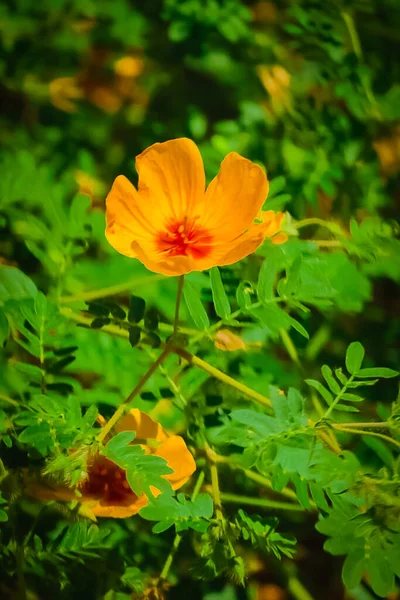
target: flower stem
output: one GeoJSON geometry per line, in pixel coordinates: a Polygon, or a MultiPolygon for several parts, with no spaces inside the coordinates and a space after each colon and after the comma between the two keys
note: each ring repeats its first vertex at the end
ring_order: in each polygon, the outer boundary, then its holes
{"type": "Polygon", "coordinates": [[[217,379],[234,388],[248,397],[270,408],[272,407],[270,400],[266,397],[253,390],[247,386],[237,381],[233,378],[214,367],[205,361],[194,355],[182,348],[172,346],[171,351],[187,361],[188,362],[206,372],[217,379]]]}
{"type": "Polygon", "coordinates": [[[110,419],[97,436],[97,440],[102,443],[110,431],[122,416],[131,400],[139,394],[143,387],[157,369],[164,361],[171,351],[171,349],[167,344],[164,349],[155,362],[150,367],[147,372],[143,375],[136,386],[125,400],[118,408],[110,419]]]}
{"type": "Polygon", "coordinates": [[[179,326],[179,313],[180,305],[182,294],[184,282],[184,275],[181,275],[178,280],[178,287],[176,300],[175,313],[173,327],[173,335],[174,335],[178,332],[179,326]]]}

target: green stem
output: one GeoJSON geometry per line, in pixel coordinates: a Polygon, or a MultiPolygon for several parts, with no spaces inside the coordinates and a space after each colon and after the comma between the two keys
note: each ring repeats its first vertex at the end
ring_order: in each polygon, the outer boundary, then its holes
{"type": "Polygon", "coordinates": [[[155,282],[161,280],[166,279],[166,276],[158,274],[132,279],[113,286],[103,288],[85,292],[83,292],[70,296],[63,296],[59,298],[59,302],[65,304],[81,301],[89,301],[118,294],[135,289],[140,286],[155,282]]]}
{"type": "MultiPolygon", "coordinates": [[[[160,586],[160,583],[166,580],[171,567],[175,556],[181,542],[182,537],[180,534],[176,534],[169,554],[165,562],[157,582],[156,587],[160,586]]],[[[191,496],[192,502],[194,502],[203,484],[205,476],[204,471],[201,471],[197,480],[195,487],[191,496]]]]}
{"type": "Polygon", "coordinates": [[[389,443],[396,446],[398,448],[400,448],[400,442],[386,435],[374,432],[356,429],[353,429],[349,427],[345,427],[343,428],[339,425],[333,424],[332,427],[337,430],[348,433],[352,433],[360,435],[364,435],[371,436],[382,439],[389,443]]]}
{"type": "Polygon", "coordinates": [[[270,400],[266,397],[253,390],[247,386],[237,381],[211,365],[205,361],[192,354],[183,348],[175,347],[171,347],[171,351],[187,361],[189,363],[197,367],[226,384],[234,388],[249,398],[269,408],[272,407],[270,400]]]}
{"type": "MultiPolygon", "coordinates": [[[[81,314],[74,312],[71,308],[65,307],[60,307],[59,310],[60,314],[76,322],[89,327],[93,320],[93,317],[87,317],[81,314]]],[[[127,330],[122,328],[117,325],[110,324],[104,326],[100,329],[96,329],[95,331],[108,333],[116,337],[127,339],[129,338],[129,334],[127,330]]],[[[195,335],[199,334],[199,330],[180,327],[180,332],[189,335],[195,335]]],[[[172,333],[173,329],[172,325],[165,323],[159,323],[159,329],[172,333]]]]}
{"type": "MultiPolygon", "coordinates": [[[[231,459],[228,457],[224,457],[220,455],[214,454],[214,459],[216,462],[225,464],[232,469],[241,471],[247,478],[264,487],[270,490],[275,494],[280,495],[293,500],[299,503],[295,492],[289,488],[283,488],[282,490],[278,491],[273,488],[272,483],[269,479],[264,476],[260,474],[244,468],[237,464],[231,462],[231,459]]],[[[310,506],[316,509],[316,504],[310,499],[310,506]]]]}
{"type": "MultiPolygon", "coordinates": [[[[206,362],[185,350],[177,347],[171,347],[170,351],[185,359],[191,364],[199,368],[228,385],[235,388],[246,396],[270,408],[271,404],[269,399],[241,383],[212,366],[206,362]]],[[[74,312],[68,308],[60,308],[60,313],[74,321],[86,325],[90,325],[92,319],[85,317],[74,312]]],[[[128,339],[129,335],[127,331],[114,325],[106,325],[99,330],[121,338],[128,339]]],[[[185,331],[181,329],[182,333],[185,331]]]]}
{"type": "Polygon", "coordinates": [[[354,423],[340,423],[336,425],[339,425],[342,429],[343,427],[360,428],[380,428],[384,429],[390,427],[389,422],[366,422],[364,423],[356,422],[354,423]]]}
{"type": "Polygon", "coordinates": [[[225,532],[225,521],[222,510],[221,494],[219,484],[218,469],[216,459],[216,453],[212,450],[208,444],[206,444],[205,448],[209,465],[210,472],[211,478],[211,491],[213,499],[215,516],[217,520],[221,526],[221,531],[225,532]]]}
{"type": "Polygon", "coordinates": [[[294,345],[292,340],[287,332],[287,331],[280,327],[279,332],[280,336],[283,343],[291,359],[301,368],[301,364],[297,351],[296,347],[294,345]]]}
{"type": "Polygon", "coordinates": [[[294,576],[290,576],[288,583],[288,590],[296,600],[314,600],[307,590],[299,580],[294,576]]]}
{"type": "Polygon", "coordinates": [[[3,394],[0,394],[0,400],[8,403],[14,406],[19,406],[19,403],[11,398],[3,394]]]}
{"type": "Polygon", "coordinates": [[[18,584],[18,600],[27,600],[27,595],[25,579],[24,568],[24,544],[19,544],[16,549],[16,565],[18,584]]]}
{"type": "MultiPolygon", "coordinates": [[[[300,512],[306,511],[301,505],[287,502],[282,502],[266,499],[220,492],[219,497],[222,502],[237,504],[245,504],[250,506],[254,506],[279,510],[284,510],[300,512]]],[[[208,486],[205,490],[212,490],[212,487],[208,486]]]]}
{"type": "MultiPolygon", "coordinates": [[[[360,41],[353,17],[352,15],[345,11],[341,11],[341,15],[348,31],[351,42],[352,48],[360,64],[364,64],[364,57],[360,41]]],[[[361,81],[367,98],[373,109],[373,114],[376,118],[381,119],[381,116],[378,108],[378,104],[376,100],[369,81],[362,75],[361,81]]]]}
{"type": "Polygon", "coordinates": [[[118,408],[110,419],[102,429],[97,438],[98,442],[102,443],[108,434],[121,417],[127,408],[128,404],[136,397],[153,374],[166,358],[170,352],[170,348],[167,344],[164,349],[157,359],[148,370],[141,378],[138,383],[126,399],[118,408]]]}
{"type": "Polygon", "coordinates": [[[323,416],[323,419],[325,419],[329,416],[341,399],[343,395],[347,390],[349,386],[353,381],[354,379],[354,375],[351,375],[350,377],[344,385],[343,387],[334,399],[327,410],[323,416]]]}
{"type": "Polygon", "coordinates": [[[178,280],[178,287],[176,301],[174,320],[173,327],[173,335],[174,335],[178,332],[179,326],[179,313],[180,305],[182,294],[184,282],[184,275],[181,275],[178,280]]]}
{"type": "Polygon", "coordinates": [[[341,247],[342,243],[338,240],[319,240],[311,239],[309,240],[305,240],[315,244],[322,248],[323,247],[341,247]]]}

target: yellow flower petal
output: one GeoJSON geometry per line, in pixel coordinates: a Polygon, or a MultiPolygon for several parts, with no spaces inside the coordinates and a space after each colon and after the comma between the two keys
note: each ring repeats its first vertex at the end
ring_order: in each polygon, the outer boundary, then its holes
{"type": "Polygon", "coordinates": [[[136,253],[133,249],[133,243],[141,239],[150,237],[155,235],[154,223],[147,218],[142,209],[143,202],[134,186],[129,181],[125,176],[118,176],[115,181],[107,197],[106,202],[107,213],[106,216],[106,230],[105,235],[110,244],[119,252],[129,257],[136,257],[136,253]]]}
{"type": "Polygon", "coordinates": [[[122,431],[136,431],[136,438],[145,440],[146,439],[152,439],[161,442],[168,439],[168,435],[160,424],[156,422],[148,415],[138,409],[131,409],[129,413],[120,419],[115,426],[115,432],[118,433],[122,431]]]}
{"type": "Polygon", "coordinates": [[[266,175],[262,168],[236,153],[231,153],[222,161],[220,171],[207,188],[205,199],[206,206],[202,224],[212,233],[217,232],[219,241],[232,240],[238,235],[244,232],[252,223],[267,198],[269,185],[266,175]]]}
{"type": "Polygon", "coordinates": [[[154,452],[154,454],[167,460],[167,464],[174,472],[164,476],[171,484],[173,489],[175,490],[181,487],[186,482],[196,469],[196,465],[192,455],[189,451],[182,437],[178,436],[172,436],[163,442],[154,452]]]}
{"type": "Polygon", "coordinates": [[[205,186],[205,177],[202,159],[197,146],[190,140],[186,138],[180,138],[161,143],[157,143],[149,147],[136,158],[136,166],[139,176],[139,194],[145,194],[152,211],[157,211],[162,214],[166,222],[173,220],[182,221],[190,215],[195,216],[193,211],[197,211],[202,204],[205,186]]]}
{"type": "MultiPolygon", "coordinates": [[[[136,162],[139,179],[138,191],[123,176],[117,178],[107,198],[106,225],[106,236],[111,245],[122,254],[137,258],[151,271],[169,276],[181,275],[235,262],[253,252],[262,242],[266,236],[272,237],[279,233],[283,215],[272,211],[260,212],[268,193],[268,180],[262,168],[233,152],[222,161],[220,172],[204,192],[204,172],[200,154],[195,144],[185,137],[152,146],[138,156],[136,162]],[[262,223],[253,222],[259,214],[262,223]]],[[[274,243],[282,243],[285,237],[279,236],[274,243]]]]}

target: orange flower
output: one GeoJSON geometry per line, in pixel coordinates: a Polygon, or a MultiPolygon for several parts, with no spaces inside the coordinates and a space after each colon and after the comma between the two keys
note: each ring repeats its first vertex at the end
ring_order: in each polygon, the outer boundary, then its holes
{"type": "MultiPolygon", "coordinates": [[[[75,500],[82,503],[85,512],[100,517],[124,518],[136,514],[140,509],[148,504],[148,498],[143,494],[139,497],[131,490],[126,478],[126,474],[124,470],[102,455],[97,454],[88,466],[87,477],[79,489],[79,497],[73,489],[65,486],[50,487],[44,485],[43,481],[28,481],[26,490],[28,494],[43,500],[55,500],[70,501],[75,500]]],[[[134,408],[118,422],[114,428],[116,433],[123,431],[136,431],[136,440],[141,441],[141,446],[148,453],[164,458],[173,472],[163,477],[170,482],[174,490],[180,488],[189,478],[195,470],[196,466],[192,455],[189,451],[183,439],[178,435],[169,436],[163,428],[146,414],[134,408]]],[[[151,486],[152,493],[156,496],[161,492],[156,488],[151,486]]]]}
{"type": "MultiPolygon", "coordinates": [[[[139,176],[138,190],[123,176],[117,177],[106,200],[106,236],[111,245],[119,252],[129,257],[138,258],[149,270],[166,275],[179,275],[234,263],[253,252],[265,239],[279,232],[283,213],[260,212],[268,193],[268,180],[262,168],[234,152],[227,155],[221,165],[220,171],[205,191],[205,176],[202,160],[197,146],[190,139],[182,138],[154,144],[137,157],[136,166],[139,176]]],[[[275,243],[283,243],[281,237],[275,243]]]]}

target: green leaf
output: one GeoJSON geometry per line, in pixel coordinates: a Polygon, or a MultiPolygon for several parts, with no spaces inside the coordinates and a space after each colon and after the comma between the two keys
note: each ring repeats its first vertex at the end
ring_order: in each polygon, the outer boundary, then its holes
{"type": "Polygon", "coordinates": [[[289,322],[293,329],[295,329],[301,335],[307,339],[309,339],[309,335],[307,331],[301,323],[292,317],[289,316],[289,322]]]}
{"type": "Polygon", "coordinates": [[[377,595],[384,598],[394,589],[394,575],[386,558],[384,552],[380,551],[377,549],[371,549],[367,564],[367,568],[370,578],[371,587],[377,595]]]}
{"type": "Polygon", "coordinates": [[[266,258],[261,266],[260,272],[258,277],[257,290],[257,295],[260,302],[270,302],[274,297],[274,287],[276,276],[278,272],[278,264],[273,255],[266,258]]]}
{"type": "Polygon", "coordinates": [[[241,281],[237,289],[236,294],[236,299],[239,306],[241,310],[245,312],[252,304],[251,295],[253,293],[253,289],[251,283],[247,281],[241,281]]]}
{"type": "Polygon", "coordinates": [[[5,343],[8,338],[9,334],[9,325],[8,320],[2,308],[0,306],[0,345],[1,347],[5,343]]]}
{"type": "Polygon", "coordinates": [[[183,494],[179,494],[177,499],[170,496],[163,495],[151,500],[148,506],[144,507],[139,513],[142,518],[152,521],[160,521],[153,528],[153,533],[161,533],[174,525],[177,532],[188,530],[190,528],[203,533],[208,529],[208,520],[212,517],[213,511],[213,503],[211,497],[207,494],[201,494],[193,501],[186,498],[183,494]]]}
{"type": "Polygon", "coordinates": [[[378,368],[367,368],[359,370],[356,377],[363,378],[390,378],[398,376],[400,372],[387,368],[382,368],[376,367],[378,368]]]}
{"type": "Polygon", "coordinates": [[[129,330],[129,341],[132,347],[134,347],[139,343],[141,335],[141,331],[140,327],[134,326],[130,326],[128,332],[129,330]]]}
{"type": "Polygon", "coordinates": [[[346,558],[343,566],[342,575],[343,582],[348,589],[351,590],[359,585],[363,574],[366,569],[365,553],[363,548],[357,548],[350,553],[346,558]]]}
{"type": "Polygon", "coordinates": [[[196,326],[200,329],[205,329],[209,328],[210,324],[207,314],[201,301],[200,296],[199,290],[194,287],[189,281],[185,281],[183,289],[183,293],[187,307],[192,318],[196,326]]]}
{"type": "Polygon", "coordinates": [[[336,394],[340,393],[341,389],[335,378],[334,378],[332,369],[327,365],[323,365],[321,368],[321,372],[328,386],[333,393],[336,394]]]}
{"type": "Polygon", "coordinates": [[[29,298],[35,298],[38,291],[32,280],[21,271],[13,267],[0,264],[0,305],[9,300],[17,300],[17,301],[29,298]]]}
{"type": "Polygon", "coordinates": [[[318,391],[325,400],[329,406],[331,404],[333,400],[333,396],[332,395],[319,381],[311,379],[306,379],[305,382],[312,387],[318,391]]]}
{"type": "Polygon", "coordinates": [[[276,177],[270,181],[268,197],[269,199],[281,192],[285,187],[286,185],[286,180],[284,176],[280,176],[276,177]]]}
{"type": "Polygon", "coordinates": [[[151,331],[157,330],[159,325],[159,314],[157,309],[155,308],[151,308],[146,311],[144,318],[144,324],[145,328],[151,331]]]}
{"type": "Polygon", "coordinates": [[[210,271],[211,286],[213,299],[214,304],[217,315],[222,319],[228,318],[231,313],[231,307],[222,282],[220,273],[218,267],[213,267],[210,271]]]}
{"type": "Polygon", "coordinates": [[[364,359],[365,351],[362,345],[358,342],[352,342],[348,347],[346,353],[345,363],[347,369],[350,374],[355,375],[359,370],[364,359]]]}
{"type": "Polygon", "coordinates": [[[130,306],[128,314],[128,321],[132,323],[138,323],[143,319],[145,311],[146,304],[144,299],[133,295],[130,299],[130,306]]]}

